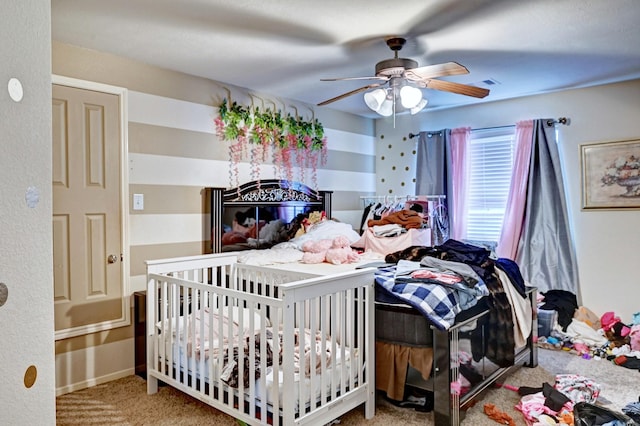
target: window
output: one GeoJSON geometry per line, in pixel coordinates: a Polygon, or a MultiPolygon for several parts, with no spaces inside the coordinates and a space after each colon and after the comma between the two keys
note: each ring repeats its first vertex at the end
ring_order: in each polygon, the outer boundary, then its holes
{"type": "Polygon", "coordinates": [[[491,242],[497,243],[500,237],[509,189],[514,159],[515,131],[515,125],[503,128],[472,130],[467,151],[468,182],[467,197],[467,240],[491,242]]]}

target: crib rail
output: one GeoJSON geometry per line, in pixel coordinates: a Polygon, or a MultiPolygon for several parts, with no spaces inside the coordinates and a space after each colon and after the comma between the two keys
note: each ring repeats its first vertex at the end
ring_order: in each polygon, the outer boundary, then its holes
{"type": "Polygon", "coordinates": [[[366,417],[374,415],[374,361],[373,270],[361,270],[328,276],[322,276],[235,263],[237,257],[222,254],[147,262],[147,317],[147,355],[148,393],[156,393],[158,379],[249,424],[323,424],[366,402],[366,417]]]}

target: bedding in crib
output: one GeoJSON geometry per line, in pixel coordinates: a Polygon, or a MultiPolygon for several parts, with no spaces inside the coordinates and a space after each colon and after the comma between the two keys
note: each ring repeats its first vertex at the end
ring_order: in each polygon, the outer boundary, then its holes
{"type": "MultiPolygon", "coordinates": [[[[249,380],[255,380],[257,396],[262,394],[262,386],[266,385],[268,398],[267,403],[271,404],[274,399],[274,392],[278,392],[278,401],[283,400],[282,341],[282,330],[277,333],[278,342],[274,342],[273,328],[266,328],[263,333],[257,332],[253,336],[245,335],[242,339],[238,334],[231,339],[224,339],[225,343],[221,346],[217,339],[211,345],[207,339],[196,338],[196,342],[189,342],[185,345],[183,339],[175,339],[172,349],[174,367],[186,368],[190,376],[209,384],[220,381],[232,388],[249,389],[249,380]],[[260,371],[262,353],[266,354],[266,371],[260,371]],[[266,337],[263,351],[262,336],[266,337]],[[260,380],[264,374],[264,382],[260,380]]],[[[321,395],[323,382],[325,393],[331,393],[332,387],[339,390],[343,372],[340,367],[344,363],[347,373],[351,368],[351,350],[344,348],[329,338],[322,339],[319,335],[311,336],[310,330],[305,330],[303,339],[296,335],[296,361],[294,365],[294,395],[286,395],[295,399],[296,403],[300,400],[300,392],[304,392],[302,402],[309,404],[313,395],[321,395]],[[325,380],[310,380],[311,376],[325,375],[325,380]],[[315,387],[311,390],[312,382],[315,387]]]]}
{"type": "MultiPolygon", "coordinates": [[[[268,398],[267,402],[271,405],[273,392],[278,392],[280,401],[285,396],[300,401],[300,392],[304,392],[302,402],[309,405],[313,395],[327,394],[341,386],[342,374],[350,375],[351,350],[343,347],[329,336],[323,336],[318,333],[312,334],[309,329],[294,331],[294,382],[294,395],[283,395],[282,349],[283,345],[282,330],[274,330],[269,321],[262,321],[260,315],[254,314],[251,322],[249,310],[234,307],[230,310],[226,307],[214,313],[207,308],[197,312],[192,323],[188,317],[178,317],[176,321],[164,322],[164,330],[176,338],[166,341],[166,352],[172,352],[173,366],[206,383],[222,382],[229,387],[248,389],[250,380],[255,380],[257,395],[262,394],[262,386],[266,385],[268,398]],[[266,371],[260,371],[262,356],[266,357],[266,371]],[[326,376],[323,380],[309,380],[313,376],[326,376]],[[341,369],[343,362],[347,370],[341,369]],[[258,380],[264,375],[265,381],[258,380]],[[311,389],[312,382],[316,388],[311,389]]],[[[356,349],[353,356],[359,357],[356,349]]],[[[162,321],[156,325],[161,328],[162,321]]]]}

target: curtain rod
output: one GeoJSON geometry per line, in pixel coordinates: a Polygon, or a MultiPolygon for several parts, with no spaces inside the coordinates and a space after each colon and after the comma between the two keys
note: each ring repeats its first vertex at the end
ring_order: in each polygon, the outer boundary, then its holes
{"type": "Polygon", "coordinates": [[[569,119],[566,117],[559,117],[559,118],[555,120],[551,120],[551,119],[547,121],[547,125],[557,124],[568,125],[570,124],[570,119],[569,119]]]}
{"type": "MultiPolygon", "coordinates": [[[[551,119],[547,120],[546,124],[550,126],[551,125],[556,124],[569,125],[570,120],[568,118],[564,117],[559,117],[558,119],[552,120],[551,119]]],[[[507,125],[503,126],[498,126],[473,129],[471,130],[492,130],[510,127],[513,127],[513,125],[507,125]]],[[[409,139],[413,139],[415,137],[419,136],[419,134],[409,133],[408,135],[409,139]]]]}

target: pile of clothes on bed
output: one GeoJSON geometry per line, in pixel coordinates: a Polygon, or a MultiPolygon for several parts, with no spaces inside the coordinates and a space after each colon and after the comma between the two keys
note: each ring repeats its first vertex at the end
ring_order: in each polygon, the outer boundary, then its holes
{"type": "Polygon", "coordinates": [[[441,330],[447,330],[455,323],[457,315],[479,303],[485,303],[490,313],[480,319],[488,332],[471,337],[484,340],[484,345],[472,345],[478,348],[486,348],[485,352],[472,354],[476,360],[486,357],[500,367],[513,365],[516,347],[524,346],[531,332],[531,309],[526,294],[526,286],[517,264],[510,259],[493,257],[491,250],[450,239],[437,247],[415,246],[387,255],[385,261],[395,265],[385,268],[381,268],[376,275],[377,300],[389,303],[404,303],[410,305],[430,319],[434,326],[441,330]]]}
{"type": "Polygon", "coordinates": [[[470,342],[470,352],[457,351],[449,354],[452,363],[458,366],[460,373],[457,382],[451,383],[451,391],[461,396],[482,380],[482,376],[476,372],[474,362],[479,363],[486,358],[498,367],[514,366],[516,349],[525,346],[532,330],[532,310],[525,282],[516,263],[508,259],[498,258],[487,248],[449,239],[439,246],[412,246],[385,256],[386,265],[379,268],[375,274],[377,307],[376,312],[376,388],[385,392],[388,398],[405,402],[406,394],[405,381],[407,364],[420,372],[424,381],[430,378],[434,354],[432,341],[418,341],[415,336],[430,336],[429,325],[446,332],[463,317],[469,318],[482,313],[464,332],[470,342]],[[394,305],[411,306],[419,316],[427,319],[426,323],[416,318],[416,314],[393,310],[394,305]],[[384,317],[385,321],[378,321],[378,317],[384,317]]]}

